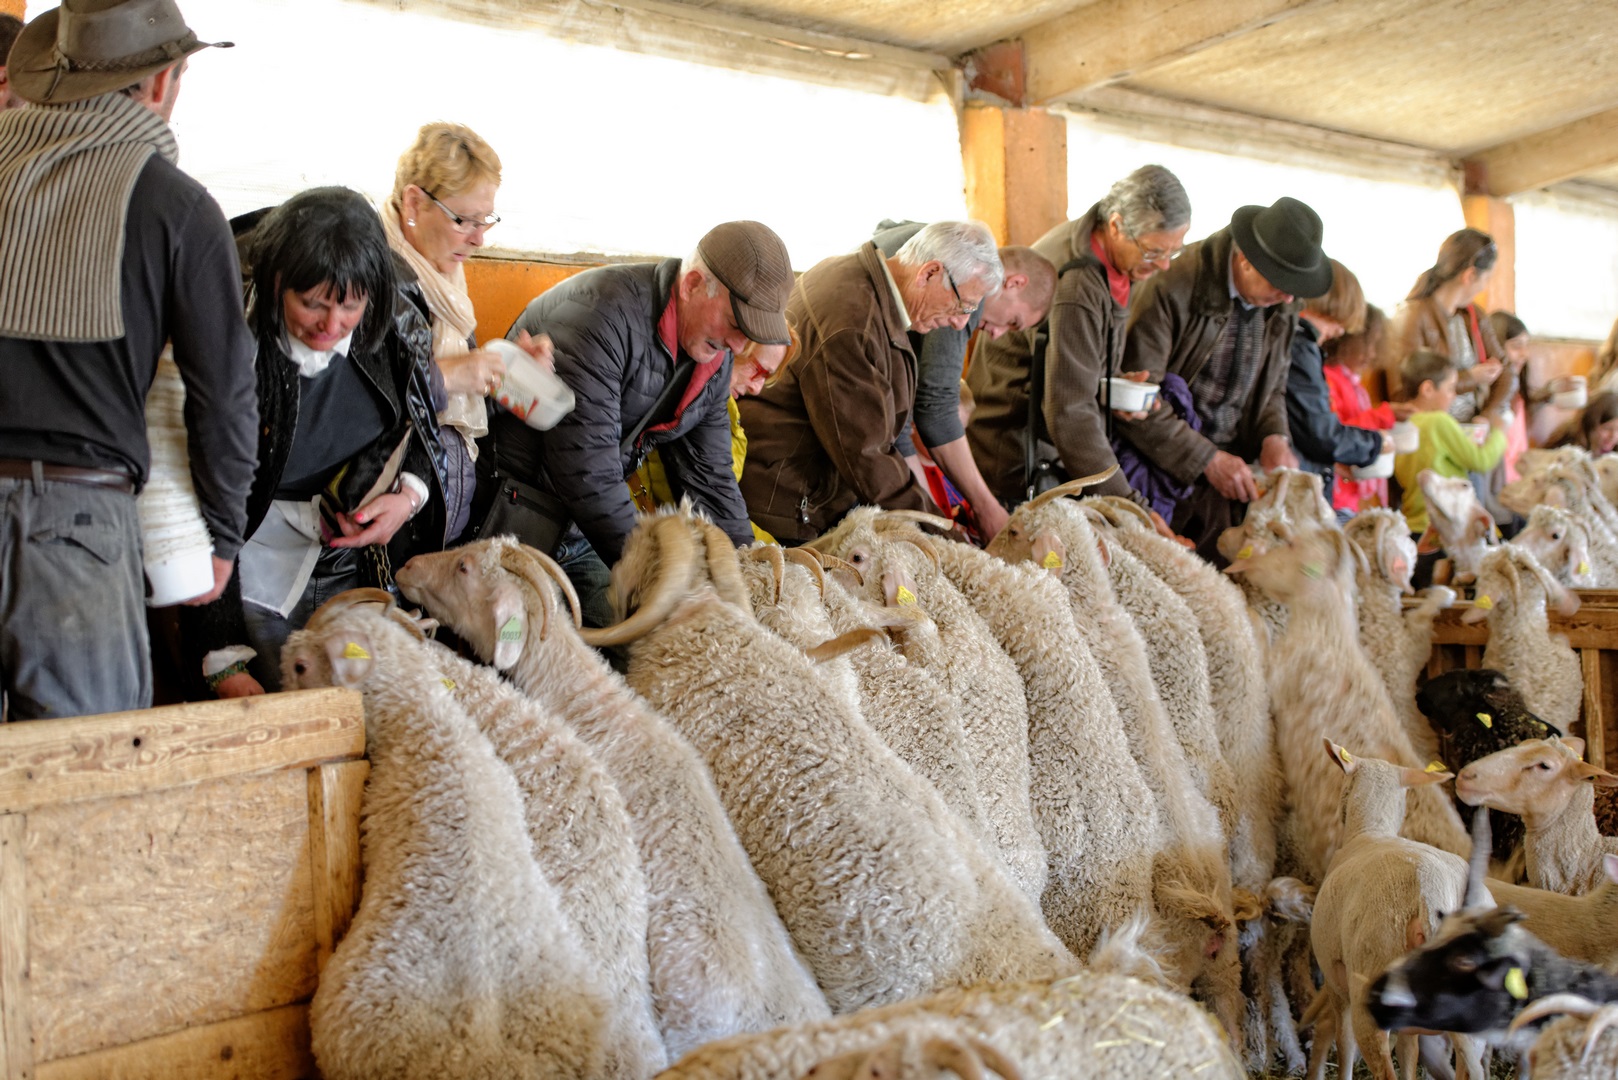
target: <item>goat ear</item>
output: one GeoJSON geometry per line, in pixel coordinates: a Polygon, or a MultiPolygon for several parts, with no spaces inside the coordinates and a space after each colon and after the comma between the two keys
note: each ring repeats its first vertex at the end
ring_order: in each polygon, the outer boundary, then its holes
{"type": "Polygon", "coordinates": [[[1562,745],[1573,751],[1576,756],[1582,758],[1585,750],[1585,740],[1576,736],[1561,736],[1560,739],[1562,745]]]}
{"type": "Polygon", "coordinates": [[[350,689],[360,689],[368,678],[374,659],[372,644],[368,636],[361,631],[332,637],[326,641],[325,646],[332,673],[333,685],[350,689]]]}
{"type": "Polygon", "coordinates": [[[1493,601],[1485,594],[1480,594],[1473,602],[1472,606],[1462,612],[1460,616],[1460,622],[1469,625],[1480,623],[1486,620],[1493,601]],[[1479,604],[1479,600],[1488,601],[1488,604],[1479,604]]]}
{"type": "Polygon", "coordinates": [[[1330,758],[1335,763],[1348,775],[1352,775],[1358,768],[1358,761],[1343,747],[1328,738],[1323,738],[1323,742],[1330,758]]]}
{"type": "Polygon", "coordinates": [[[1418,540],[1417,545],[1418,554],[1431,554],[1442,550],[1442,544],[1437,532],[1433,525],[1429,524],[1418,540]]]}
{"type": "Polygon", "coordinates": [[[1618,884],[1618,854],[1607,854],[1603,856],[1603,867],[1608,879],[1618,884]]]}
{"type": "Polygon", "coordinates": [[[1066,562],[1066,554],[1065,544],[1053,530],[1041,529],[1032,540],[1032,558],[1037,565],[1059,576],[1066,562]]]}
{"type": "Polygon", "coordinates": [[[915,605],[918,603],[916,582],[908,572],[902,569],[886,570],[881,577],[886,605],[894,607],[915,605]]]}
{"type": "Polygon", "coordinates": [[[1604,769],[1596,765],[1581,761],[1574,764],[1571,772],[1577,781],[1591,780],[1595,786],[1609,788],[1618,787],[1618,777],[1604,769]]]}
{"type": "Polygon", "coordinates": [[[1425,770],[1406,767],[1400,768],[1400,783],[1402,788],[1414,788],[1447,781],[1454,778],[1454,773],[1449,771],[1439,762],[1435,761],[1427,766],[1425,770]]]}
{"type": "Polygon", "coordinates": [[[520,591],[509,582],[502,582],[497,587],[492,598],[491,615],[495,627],[494,644],[491,660],[492,665],[496,670],[505,671],[514,666],[521,657],[527,634],[527,612],[520,591]]]}

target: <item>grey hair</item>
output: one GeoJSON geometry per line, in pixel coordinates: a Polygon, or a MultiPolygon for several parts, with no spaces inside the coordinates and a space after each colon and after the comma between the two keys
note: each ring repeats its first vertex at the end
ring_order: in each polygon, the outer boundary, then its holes
{"type": "Polygon", "coordinates": [[[979,221],[944,221],[930,224],[919,231],[896,252],[894,258],[908,267],[918,267],[930,261],[939,261],[958,286],[973,279],[983,283],[985,298],[999,291],[1004,281],[1004,270],[1000,261],[997,241],[988,226],[979,221]]]}
{"type": "Polygon", "coordinates": [[[1147,165],[1136,170],[1114,184],[1100,204],[1104,221],[1118,214],[1123,231],[1131,240],[1149,233],[1180,229],[1190,223],[1191,208],[1188,196],[1177,177],[1166,168],[1158,165],[1147,165]]]}
{"type": "Polygon", "coordinates": [[[682,262],[679,275],[681,279],[694,269],[702,275],[706,289],[706,296],[710,298],[715,297],[722,287],[722,283],[711,272],[702,258],[699,250],[693,250],[682,262]]]}

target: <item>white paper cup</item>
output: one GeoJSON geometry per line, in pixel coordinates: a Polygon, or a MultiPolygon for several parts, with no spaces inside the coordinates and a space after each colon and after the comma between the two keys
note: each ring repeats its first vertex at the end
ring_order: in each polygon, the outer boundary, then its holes
{"type": "Polygon", "coordinates": [[[532,428],[539,430],[549,430],[575,407],[576,399],[572,391],[559,377],[536,361],[518,346],[504,339],[495,339],[486,346],[500,355],[506,366],[506,373],[494,397],[496,402],[532,428]]]}
{"type": "Polygon", "coordinates": [[[1420,441],[1420,432],[1418,427],[1410,421],[1398,421],[1393,426],[1390,432],[1395,451],[1402,454],[1414,453],[1419,449],[1420,441]]]}
{"type": "Polygon", "coordinates": [[[1387,478],[1393,476],[1395,452],[1386,452],[1379,455],[1377,459],[1369,465],[1363,466],[1354,466],[1349,469],[1354,479],[1362,480],[1387,478]]]}
{"type": "Polygon", "coordinates": [[[1475,443],[1481,445],[1488,439],[1491,428],[1487,421],[1479,421],[1462,423],[1461,427],[1467,431],[1475,443]]]}
{"type": "Polygon", "coordinates": [[[1111,377],[1108,381],[1111,410],[1130,412],[1146,411],[1157,398],[1160,388],[1158,384],[1111,377]]]}
{"type": "Polygon", "coordinates": [[[148,606],[161,607],[176,604],[205,594],[213,588],[214,580],[211,550],[181,552],[169,560],[145,564],[145,571],[153,593],[147,600],[148,606]]]}
{"type": "Polygon", "coordinates": [[[1579,409],[1585,407],[1588,398],[1587,381],[1583,376],[1564,376],[1552,381],[1552,390],[1551,403],[1558,408],[1571,409],[1579,409]]]}

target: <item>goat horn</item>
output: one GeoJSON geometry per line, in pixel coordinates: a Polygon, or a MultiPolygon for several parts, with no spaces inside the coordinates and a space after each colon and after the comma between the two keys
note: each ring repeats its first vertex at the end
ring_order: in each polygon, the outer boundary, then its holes
{"type": "Polygon", "coordinates": [[[596,647],[624,645],[640,639],[662,624],[677,604],[689,591],[697,570],[697,554],[686,519],[670,515],[657,518],[648,523],[646,541],[655,544],[659,553],[660,572],[657,578],[648,584],[646,600],[632,615],[614,626],[598,629],[580,629],[580,636],[586,643],[596,647]]]}
{"type": "Polygon", "coordinates": [[[918,548],[931,562],[936,570],[941,571],[941,564],[940,555],[927,536],[910,531],[893,535],[893,540],[910,544],[918,548]]]}
{"type": "Polygon", "coordinates": [[[1073,479],[1037,495],[1023,504],[1023,508],[1031,510],[1047,504],[1059,498],[1070,495],[1077,495],[1087,488],[1103,482],[1118,472],[1119,467],[1115,464],[1104,471],[1084,477],[1073,479]]]}
{"type": "Polygon", "coordinates": [[[856,567],[847,561],[835,556],[824,553],[817,553],[822,565],[828,572],[837,571],[847,572],[856,582],[860,586],[864,586],[864,574],[856,567]]]}
{"type": "Polygon", "coordinates": [[[1475,808],[1472,826],[1472,849],[1470,855],[1464,905],[1467,910],[1487,905],[1492,902],[1484,884],[1492,847],[1492,833],[1489,809],[1485,806],[1480,805],[1475,808]]]}
{"type": "Polygon", "coordinates": [[[1125,514],[1135,516],[1150,530],[1155,531],[1156,527],[1149,512],[1130,499],[1119,496],[1092,496],[1084,501],[1101,507],[1116,524],[1125,514]]]}
{"type": "Polygon", "coordinates": [[[815,663],[823,663],[841,656],[869,642],[887,639],[882,630],[872,627],[858,627],[804,650],[806,656],[815,663]]]}
{"type": "Polygon", "coordinates": [[[751,617],[753,610],[745,582],[741,575],[739,561],[734,543],[724,531],[712,523],[698,519],[703,537],[705,561],[710,580],[722,599],[751,617]]]}
{"type": "Polygon", "coordinates": [[[1585,1018],[1595,1011],[1595,1003],[1580,995],[1573,993],[1556,993],[1537,999],[1527,1004],[1513,1019],[1507,1030],[1514,1032],[1529,1024],[1544,1018],[1565,1013],[1585,1018]]]}
{"type": "Polygon", "coordinates": [[[956,529],[956,522],[948,518],[920,511],[904,509],[884,510],[878,515],[878,519],[884,521],[902,521],[925,525],[947,532],[956,529]]]}
{"type": "Polygon", "coordinates": [[[568,595],[575,619],[575,626],[579,625],[579,611],[577,597],[564,572],[552,574],[544,563],[553,561],[536,549],[520,544],[513,544],[501,552],[501,567],[527,583],[535,593],[539,603],[541,620],[538,639],[545,640],[548,635],[553,602],[546,578],[560,579],[564,594],[568,595]]]}
{"type": "Polygon", "coordinates": [[[749,559],[756,562],[764,562],[769,564],[773,574],[774,584],[773,604],[779,605],[784,582],[785,566],[785,556],[778,545],[766,545],[752,549],[748,554],[749,559]]]}
{"type": "Polygon", "coordinates": [[[389,593],[384,590],[373,588],[357,588],[344,591],[332,597],[321,605],[306,622],[306,628],[317,629],[327,621],[339,613],[349,608],[365,604],[381,604],[388,608],[396,607],[396,599],[389,593]]]}
{"type": "Polygon", "coordinates": [[[419,640],[424,642],[428,639],[426,630],[415,616],[395,606],[385,610],[385,615],[408,630],[419,640]]]}
{"type": "MultiPolygon", "coordinates": [[[[790,548],[782,551],[783,564],[782,571],[784,576],[784,562],[789,561],[806,569],[814,580],[818,593],[824,598],[826,582],[826,570],[813,553],[799,548],[790,548]]],[[[782,550],[777,548],[772,550],[782,550]]]]}

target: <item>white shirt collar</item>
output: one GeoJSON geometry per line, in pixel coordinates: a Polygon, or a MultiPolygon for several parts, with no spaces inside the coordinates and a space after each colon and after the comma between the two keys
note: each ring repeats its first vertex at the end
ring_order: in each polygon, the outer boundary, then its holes
{"type": "Polygon", "coordinates": [[[321,374],[336,355],[348,355],[352,339],[352,332],[335,344],[331,350],[319,351],[312,349],[290,334],[284,335],[283,344],[287,355],[298,368],[302,377],[313,378],[321,374]]]}

